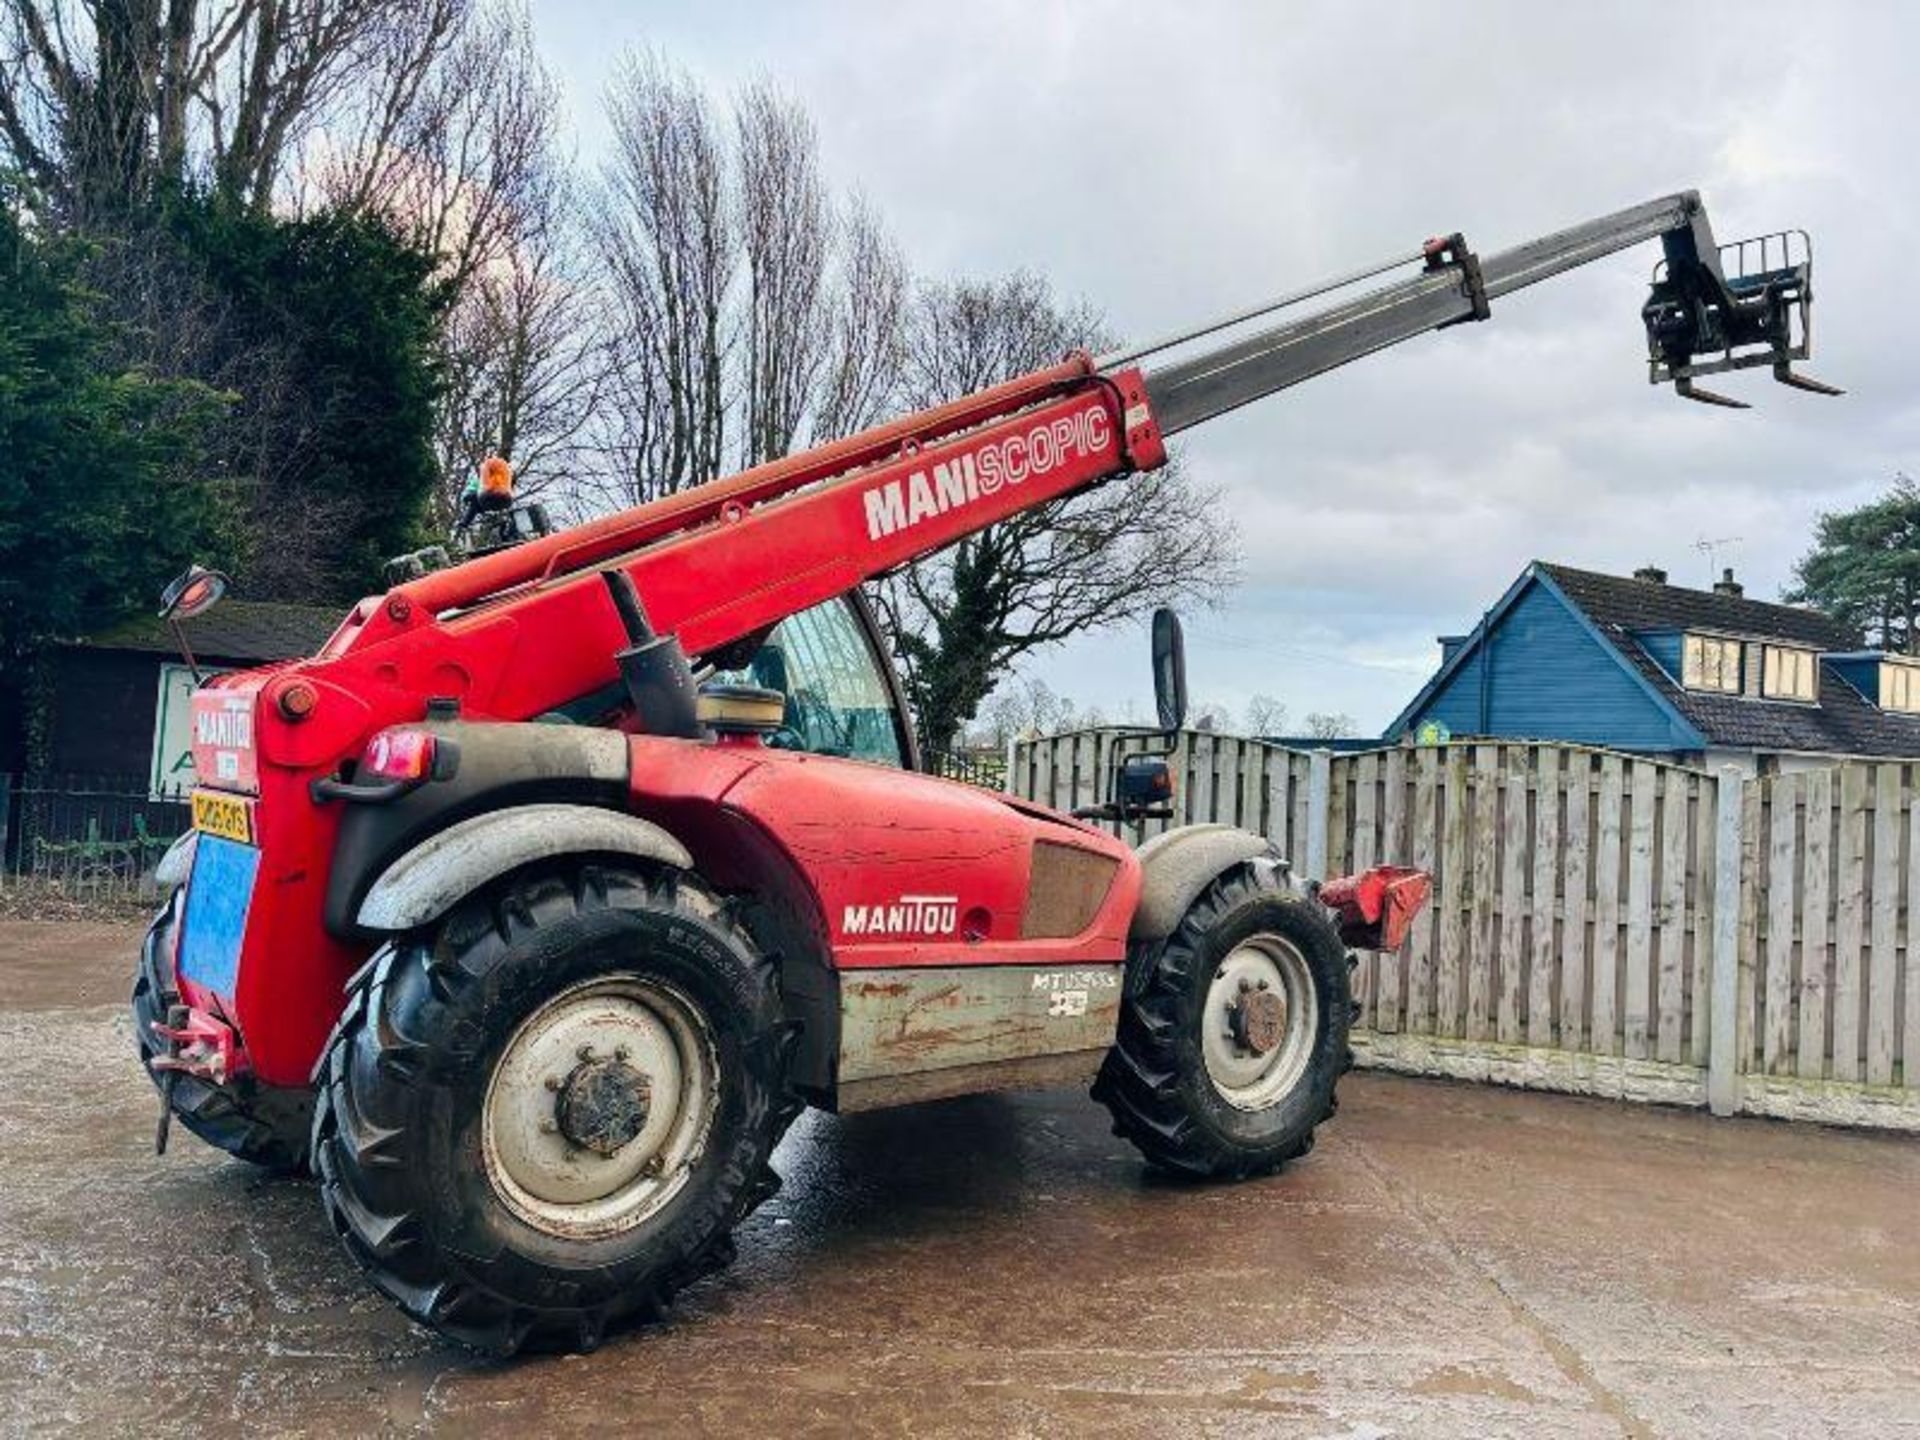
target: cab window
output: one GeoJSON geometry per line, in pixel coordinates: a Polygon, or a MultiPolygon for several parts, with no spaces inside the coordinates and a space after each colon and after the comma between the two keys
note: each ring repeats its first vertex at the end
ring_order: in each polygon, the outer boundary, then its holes
{"type": "Polygon", "coordinates": [[[899,716],[875,650],[850,603],[843,597],[782,620],[743,671],[719,677],[778,690],[786,696],[784,726],[767,739],[770,746],[852,758],[903,768],[906,764],[899,716]]]}

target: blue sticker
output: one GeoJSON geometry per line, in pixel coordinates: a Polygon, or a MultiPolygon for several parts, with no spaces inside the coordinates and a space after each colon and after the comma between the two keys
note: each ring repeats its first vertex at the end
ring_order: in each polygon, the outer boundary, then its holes
{"type": "Polygon", "coordinates": [[[180,950],[179,969],[182,976],[227,998],[234,994],[241,947],[261,854],[255,847],[203,833],[198,838],[188,894],[185,928],[180,950]]]}

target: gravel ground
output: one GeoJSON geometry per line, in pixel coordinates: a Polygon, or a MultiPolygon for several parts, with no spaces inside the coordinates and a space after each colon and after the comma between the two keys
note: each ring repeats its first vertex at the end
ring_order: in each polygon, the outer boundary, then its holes
{"type": "Polygon", "coordinates": [[[1367,1075],[1348,1077],[1341,1113],[1310,1160],[1271,1180],[1218,1188],[1156,1183],[1080,1094],[975,1099],[846,1119],[806,1116],[780,1153],[788,1188],[743,1231],[739,1263],[688,1293],[669,1322],[616,1337],[594,1356],[485,1365],[412,1327],[364,1287],[328,1232],[308,1186],[264,1177],[179,1133],[168,1157],[151,1154],[155,1099],[136,1065],[121,1001],[136,933],[116,926],[0,923],[0,971],[11,979],[0,1034],[0,1432],[109,1434],[616,1434],[1259,1436],[1920,1436],[1920,1145],[1912,1141],[1367,1075]]]}

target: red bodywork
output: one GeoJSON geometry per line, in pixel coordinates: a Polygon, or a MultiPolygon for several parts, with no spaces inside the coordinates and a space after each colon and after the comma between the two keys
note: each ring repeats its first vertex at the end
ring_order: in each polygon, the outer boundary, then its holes
{"type": "MultiPolygon", "coordinates": [[[[230,1021],[244,1039],[244,1061],[268,1084],[303,1085],[336,1016],[344,983],[366,955],[324,929],[321,913],[342,807],[312,801],[307,787],[355,758],[379,728],[422,719],[432,698],[456,699],[466,720],[525,720],[617,682],[615,655],[629,642],[599,572],[617,567],[631,577],[658,633],[674,633],[695,656],[742,638],[1007,516],[1132,470],[1163,464],[1165,451],[1137,370],[1102,376],[1083,354],[1047,370],[825,447],[415,581],[360,603],[315,659],[217,678],[195,696],[195,766],[202,785],[254,796],[253,837],[261,852],[232,994],[215,994],[181,977],[183,1002],[230,1021]]],[[[1120,842],[1036,808],[1015,807],[967,787],[841,761],[635,736],[632,808],[667,820],[721,886],[732,855],[754,855],[808,897],[841,965],[1119,959],[1138,886],[1138,865],[1120,842]],[[1018,940],[1033,838],[1047,832],[1117,856],[1117,878],[1090,930],[1072,940],[1018,940]],[[854,939],[841,930],[849,905],[891,904],[945,875],[961,935],[854,939]],[[987,917],[980,939],[966,939],[968,911],[987,917]]]]}

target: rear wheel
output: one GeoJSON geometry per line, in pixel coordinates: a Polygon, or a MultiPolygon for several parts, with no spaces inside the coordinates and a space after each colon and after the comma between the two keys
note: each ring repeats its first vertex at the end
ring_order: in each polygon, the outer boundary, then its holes
{"type": "Polygon", "coordinates": [[[1249,864],[1229,871],[1200,895],[1168,940],[1135,956],[1118,1034],[1093,1091],[1114,1115],[1115,1129],[1159,1167],[1196,1176],[1241,1177],[1269,1172],[1312,1149],[1316,1128],[1334,1112],[1336,1081],[1347,1066],[1351,1001],[1346,951],[1329,920],[1289,890],[1269,865],[1249,864]]]}
{"type": "Polygon", "coordinates": [[[356,1263],[412,1317],[463,1343],[500,1355],[523,1347],[591,1349],[617,1321],[653,1314],[676,1290],[732,1258],[731,1228],[779,1186],[767,1157],[796,1106],[784,1085],[789,1032],[782,1022],[774,967],[721,905],[685,876],[588,867],[520,873],[464,903],[435,932],[386,945],[357,980],[324,1060],[313,1146],[325,1209],[356,1263]]]}
{"type": "Polygon", "coordinates": [[[153,1067],[163,1048],[152,1027],[165,1019],[176,997],[171,978],[171,956],[181,897],[177,890],[151,924],[145,938],[130,1000],[137,1047],[143,1066],[182,1126],[207,1143],[263,1168],[292,1174],[306,1169],[313,1097],[309,1090],[266,1086],[245,1075],[221,1085],[185,1072],[166,1073],[153,1067]]]}

